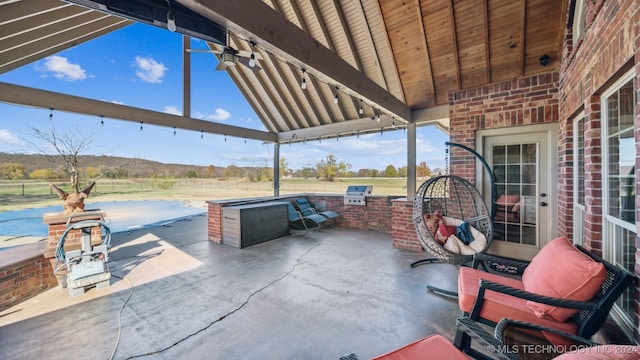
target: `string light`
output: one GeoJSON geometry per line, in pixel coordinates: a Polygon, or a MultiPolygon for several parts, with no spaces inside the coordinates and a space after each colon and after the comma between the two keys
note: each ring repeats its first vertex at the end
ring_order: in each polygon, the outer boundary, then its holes
{"type": "Polygon", "coordinates": [[[176,127],[173,127],[173,135],[176,136],[176,127]]]}
{"type": "Polygon", "coordinates": [[[140,123],[140,130],[142,133],[143,129],[143,124],[145,123],[141,122],[140,123]]]}
{"type": "Polygon", "coordinates": [[[334,104],[338,104],[339,102],[338,93],[339,89],[336,85],[334,96],[334,101],[333,99],[334,104]]]}
{"type": "Polygon", "coordinates": [[[362,99],[360,99],[360,101],[359,114],[363,114],[364,112],[364,111],[362,103],[362,99]]]}
{"type": "Polygon", "coordinates": [[[301,89],[305,90],[307,88],[306,79],[306,75],[305,77],[306,71],[305,69],[302,69],[302,75],[301,86],[300,84],[301,89]]]}
{"type": "Polygon", "coordinates": [[[224,141],[226,144],[227,140],[227,137],[225,133],[224,137],[224,141]]]}
{"type": "Polygon", "coordinates": [[[336,141],[339,141],[340,135],[339,134],[335,134],[338,135],[336,137],[336,141]]]}
{"type": "Polygon", "coordinates": [[[203,139],[204,135],[204,133],[205,132],[201,131],[201,135],[200,138],[203,139]]]}
{"type": "Polygon", "coordinates": [[[52,120],[53,118],[53,110],[55,109],[51,108],[50,107],[50,112],[49,119],[52,120]]]}
{"type": "Polygon", "coordinates": [[[175,18],[172,12],[171,11],[171,4],[170,0],[167,0],[168,7],[167,18],[167,29],[172,32],[175,32],[177,28],[176,26],[175,19],[175,18]]]}
{"type": "Polygon", "coordinates": [[[101,126],[104,126],[104,122],[103,117],[104,116],[100,115],[101,121],[100,120],[101,126]]]}

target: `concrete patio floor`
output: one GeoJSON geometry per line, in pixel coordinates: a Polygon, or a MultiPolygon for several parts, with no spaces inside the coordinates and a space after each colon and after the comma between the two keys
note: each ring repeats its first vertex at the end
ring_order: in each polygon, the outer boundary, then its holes
{"type": "Polygon", "coordinates": [[[113,274],[110,287],[102,290],[91,289],[81,296],[69,299],[67,290],[59,286],[0,313],[0,359],[58,359],[79,358],[109,359],[115,350],[114,359],[336,359],[345,354],[356,353],[361,360],[384,353],[433,333],[440,333],[452,341],[455,331],[455,320],[459,313],[457,302],[426,291],[426,283],[455,290],[458,268],[447,264],[427,265],[411,268],[410,263],[427,255],[423,253],[393,248],[389,234],[340,228],[325,228],[320,231],[289,236],[241,249],[207,241],[207,216],[199,216],[171,225],[113,235],[110,267],[113,274]]]}

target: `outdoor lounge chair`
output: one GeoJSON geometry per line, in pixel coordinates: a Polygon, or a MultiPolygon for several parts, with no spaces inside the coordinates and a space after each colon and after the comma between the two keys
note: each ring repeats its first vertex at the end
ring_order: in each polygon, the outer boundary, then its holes
{"type": "Polygon", "coordinates": [[[320,228],[322,223],[327,220],[327,218],[317,214],[305,215],[296,209],[291,202],[287,201],[289,214],[289,220],[290,226],[299,230],[303,230],[307,231],[312,230],[316,230],[320,228]]]}
{"type": "MultiPolygon", "coordinates": [[[[562,236],[543,247],[530,263],[480,253],[475,255],[472,267],[461,267],[458,279],[459,306],[463,313],[471,319],[494,327],[503,317],[536,324],[589,339],[604,323],[615,301],[633,281],[634,276],[626,270],[616,267],[580,246],[575,246],[562,236]],[[483,271],[477,268],[481,264],[486,268],[501,268],[521,275],[521,279],[483,271]]],[[[476,358],[477,352],[470,348],[470,337],[458,329],[455,341],[456,346],[476,358]]]]}
{"type": "MultiPolygon", "coordinates": [[[[515,360],[551,358],[557,360],[584,359],[587,355],[591,359],[609,359],[611,355],[617,355],[616,359],[637,359],[640,354],[640,346],[632,345],[600,345],[587,339],[550,328],[534,324],[507,319],[499,321],[492,335],[477,323],[467,317],[457,318],[457,328],[480,342],[480,348],[486,350],[482,358],[515,360]]],[[[445,359],[458,360],[469,359],[463,352],[458,349],[444,336],[437,334],[432,334],[387,353],[373,358],[373,360],[410,360],[445,359]]],[[[357,360],[358,358],[354,353],[340,358],[340,360],[357,360]]]]}
{"type": "Polygon", "coordinates": [[[328,219],[332,219],[336,218],[340,216],[339,214],[333,211],[327,210],[319,211],[309,203],[309,201],[305,198],[298,198],[294,200],[296,205],[300,211],[303,215],[307,216],[315,214],[318,214],[328,219]]]}

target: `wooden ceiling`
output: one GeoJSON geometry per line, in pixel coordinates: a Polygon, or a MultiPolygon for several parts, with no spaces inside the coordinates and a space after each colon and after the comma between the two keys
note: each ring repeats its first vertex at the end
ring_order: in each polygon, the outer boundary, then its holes
{"type": "MultiPolygon", "coordinates": [[[[183,7],[229,29],[229,46],[239,50],[252,50],[261,55],[258,72],[239,63],[226,70],[261,119],[269,133],[275,134],[279,143],[396,129],[413,122],[419,125],[433,124],[448,131],[448,105],[450,92],[559,70],[568,0],[279,0],[173,0],[174,6],[183,7]],[[547,66],[541,66],[539,58],[546,53],[551,61],[547,66]],[[304,75],[307,87],[304,91],[300,85],[304,75]]],[[[131,23],[118,17],[57,0],[23,0],[19,1],[0,1],[0,74],[131,23]]],[[[179,126],[206,131],[230,131],[209,126],[204,129],[202,121],[181,118],[179,126]]],[[[92,4],[93,0],[79,0],[72,3],[92,4]]],[[[222,45],[210,42],[211,48],[220,50],[222,45]]],[[[168,117],[159,125],[178,120],[168,117]]]]}

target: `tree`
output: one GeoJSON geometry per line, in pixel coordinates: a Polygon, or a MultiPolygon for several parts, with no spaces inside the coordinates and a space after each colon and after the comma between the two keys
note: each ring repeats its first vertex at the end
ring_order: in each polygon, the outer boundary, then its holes
{"type": "Polygon", "coordinates": [[[431,170],[429,168],[426,163],[427,162],[420,162],[419,166],[416,169],[416,176],[419,177],[430,177],[432,174],[431,170]]]}
{"type": "Polygon", "coordinates": [[[226,178],[240,178],[244,176],[244,170],[239,167],[235,165],[231,165],[227,167],[226,167],[223,172],[223,176],[226,178]]]}
{"type": "Polygon", "coordinates": [[[320,162],[316,164],[316,168],[320,177],[328,181],[334,181],[335,177],[342,173],[346,172],[351,166],[350,164],[341,161],[339,162],[337,157],[331,154],[326,156],[326,159],[321,160],[320,162]]]}
{"type": "Polygon", "coordinates": [[[208,178],[215,178],[216,176],[216,169],[214,165],[209,165],[206,170],[208,178]]]}
{"type": "Polygon", "coordinates": [[[397,177],[398,175],[396,168],[392,165],[388,165],[385,170],[384,173],[384,177],[397,177]]]}
{"type": "Polygon", "coordinates": [[[36,169],[29,174],[29,178],[32,179],[36,180],[41,179],[39,180],[52,179],[56,179],[60,178],[60,175],[52,169],[36,169]]]}
{"type": "Polygon", "coordinates": [[[0,178],[7,180],[15,180],[24,178],[25,174],[25,165],[18,163],[2,163],[0,166],[0,178]]]}
{"type": "Polygon", "coordinates": [[[59,133],[56,129],[52,122],[50,128],[43,128],[31,127],[30,132],[33,138],[38,142],[27,140],[42,156],[53,163],[57,163],[62,159],[65,171],[69,178],[71,186],[75,193],[80,193],[79,182],[80,171],[78,166],[80,154],[87,150],[90,146],[92,139],[82,134],[76,127],[75,131],[64,133],[59,133]],[[57,157],[44,150],[52,148],[57,154],[57,157]]]}
{"type": "Polygon", "coordinates": [[[307,179],[314,176],[317,170],[312,167],[308,166],[306,167],[304,167],[296,172],[296,176],[299,177],[303,177],[301,178],[307,179]]]}
{"type": "Polygon", "coordinates": [[[283,156],[279,161],[279,176],[282,177],[283,177],[291,173],[291,169],[287,168],[287,166],[288,166],[285,158],[283,156]]]}
{"type": "Polygon", "coordinates": [[[197,171],[193,170],[188,170],[186,175],[188,179],[189,178],[197,178],[198,176],[198,175],[197,171]]]}
{"type": "Polygon", "coordinates": [[[399,168],[398,169],[398,177],[407,177],[408,172],[408,168],[407,166],[403,166],[399,168]]]}

